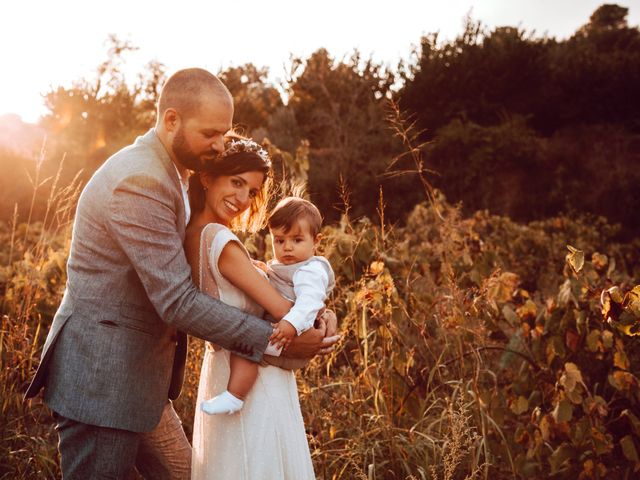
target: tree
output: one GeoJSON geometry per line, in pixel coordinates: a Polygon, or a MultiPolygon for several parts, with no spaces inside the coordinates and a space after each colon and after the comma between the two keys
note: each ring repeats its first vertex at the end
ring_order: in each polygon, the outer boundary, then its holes
{"type": "Polygon", "coordinates": [[[549,172],[544,167],[540,150],[540,141],[522,116],[511,116],[494,126],[484,126],[468,121],[454,120],[437,132],[436,140],[427,146],[427,154],[431,166],[440,174],[434,177],[436,186],[444,191],[450,201],[461,202],[467,213],[485,209],[520,220],[529,220],[539,217],[548,208],[549,172]]]}
{"type": "Polygon", "coordinates": [[[109,47],[106,60],[98,66],[96,76],[93,80],[79,79],[69,88],[60,86],[45,95],[45,104],[49,112],[42,120],[42,124],[55,141],[54,149],[51,153],[54,158],[59,159],[65,154],[67,159],[68,169],[72,174],[84,168],[86,177],[90,175],[108,156],[131,142],[140,134],[152,126],[155,115],[155,105],[160,87],[165,78],[163,65],[157,61],[147,64],[147,71],[139,76],[138,83],[129,86],[122,70],[125,54],[137,49],[128,42],[119,40],[116,36],[110,36],[108,40],[109,47]]]}
{"type": "Polygon", "coordinates": [[[640,80],[640,30],[628,26],[626,19],[628,9],[614,5],[603,5],[595,11],[586,25],[582,27],[567,41],[559,45],[552,61],[552,79],[560,93],[556,109],[559,126],[571,124],[590,124],[613,123],[623,125],[632,132],[640,133],[640,98],[636,93],[640,80]]]}
{"type": "Polygon", "coordinates": [[[433,181],[451,200],[462,201],[467,211],[486,208],[522,221],[565,212],[593,212],[623,222],[628,232],[637,230],[637,224],[628,213],[637,211],[637,196],[630,186],[636,182],[640,125],[640,97],[636,92],[640,83],[640,30],[627,24],[628,8],[608,3],[596,9],[586,24],[567,40],[540,38],[514,27],[500,27],[489,32],[480,24],[467,19],[464,32],[453,41],[440,43],[436,33],[423,37],[414,63],[404,69],[405,84],[398,94],[401,107],[414,116],[418,128],[424,131],[422,140],[434,142],[426,149],[430,164],[440,175],[433,181]],[[612,180],[611,172],[615,172],[620,180],[612,180]]]}
{"type": "Polygon", "coordinates": [[[390,130],[385,120],[385,104],[395,77],[370,59],[364,60],[357,51],[349,58],[343,61],[335,61],[325,49],[319,49],[305,61],[294,59],[294,76],[289,88],[289,108],[293,111],[302,138],[310,140],[310,188],[313,198],[325,213],[332,211],[332,207],[340,203],[339,185],[341,177],[349,187],[354,214],[374,215],[376,210],[378,185],[382,183],[380,176],[393,156],[394,146],[390,130]]]}
{"type": "Polygon", "coordinates": [[[590,31],[601,31],[626,29],[628,26],[626,18],[628,14],[628,9],[615,4],[603,4],[594,11],[590,18],[590,22],[586,27],[587,32],[590,31]]]}
{"type": "Polygon", "coordinates": [[[535,39],[532,34],[513,27],[500,27],[489,33],[480,23],[467,18],[463,33],[453,41],[441,43],[437,34],[424,35],[414,64],[405,69],[403,88],[396,94],[403,109],[416,115],[419,127],[425,130],[425,139],[431,138],[436,130],[456,118],[464,118],[482,125],[498,124],[506,113],[532,116],[532,122],[542,129],[553,116],[548,113],[549,89],[549,52],[554,42],[546,38],[535,39]]]}
{"type": "Polygon", "coordinates": [[[234,123],[240,127],[248,134],[259,128],[263,128],[267,125],[269,117],[278,109],[283,106],[282,99],[277,89],[266,81],[268,73],[268,68],[258,68],[250,63],[242,66],[229,68],[219,73],[219,77],[230,91],[234,99],[234,123]]]}

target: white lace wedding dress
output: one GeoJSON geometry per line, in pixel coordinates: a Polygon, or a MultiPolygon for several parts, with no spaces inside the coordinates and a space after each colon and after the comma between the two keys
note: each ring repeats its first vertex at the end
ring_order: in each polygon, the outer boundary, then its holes
{"type": "MultiPolygon", "coordinates": [[[[219,349],[215,350],[208,345],[204,356],[198,392],[193,438],[192,479],[257,480],[303,480],[315,478],[300,408],[295,377],[292,371],[272,366],[260,366],[258,378],[247,398],[241,411],[232,415],[206,415],[201,412],[199,406],[202,401],[222,393],[226,388],[229,376],[229,351],[219,349]]],[[[202,232],[200,250],[200,281],[201,289],[224,302],[254,315],[262,316],[262,308],[224,278],[218,268],[218,259],[225,245],[234,241],[242,245],[238,238],[225,226],[210,223],[202,232]]]]}

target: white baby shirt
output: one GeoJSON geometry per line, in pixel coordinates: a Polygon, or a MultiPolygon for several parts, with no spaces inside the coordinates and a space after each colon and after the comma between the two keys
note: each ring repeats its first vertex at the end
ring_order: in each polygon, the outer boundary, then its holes
{"type": "Polygon", "coordinates": [[[298,335],[312,327],[320,310],[325,306],[325,300],[335,284],[335,276],[330,264],[324,257],[315,256],[305,261],[290,265],[286,265],[271,261],[268,265],[268,275],[270,281],[282,295],[294,302],[294,306],[283,318],[294,326],[298,335]]]}

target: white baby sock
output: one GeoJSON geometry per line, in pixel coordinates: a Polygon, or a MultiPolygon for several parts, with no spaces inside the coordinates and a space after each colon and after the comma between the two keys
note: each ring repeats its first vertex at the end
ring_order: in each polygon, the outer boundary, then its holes
{"type": "Polygon", "coordinates": [[[211,399],[203,401],[201,404],[201,410],[206,413],[211,415],[224,413],[231,414],[235,413],[242,409],[244,402],[229,392],[225,390],[223,393],[211,399]]]}

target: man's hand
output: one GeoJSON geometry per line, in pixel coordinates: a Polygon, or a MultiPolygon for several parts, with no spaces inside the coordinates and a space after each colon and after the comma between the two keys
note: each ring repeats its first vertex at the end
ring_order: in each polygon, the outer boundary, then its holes
{"type": "MultiPolygon", "coordinates": [[[[330,337],[335,337],[337,334],[337,318],[334,311],[332,310],[324,308],[317,314],[316,324],[319,324],[320,321],[324,321],[327,327],[325,335],[325,338],[330,337]]],[[[330,353],[334,349],[331,347],[324,348],[318,353],[325,354],[330,353]]]]}
{"type": "MultiPolygon", "coordinates": [[[[294,358],[309,358],[319,354],[326,354],[332,352],[335,344],[340,338],[338,335],[327,336],[328,328],[324,315],[318,319],[316,326],[304,332],[299,336],[295,338],[285,352],[283,352],[282,356],[294,358]]],[[[330,313],[335,320],[335,314],[330,313]]]]}
{"type": "Polygon", "coordinates": [[[335,314],[332,310],[328,309],[324,309],[321,314],[319,318],[323,319],[327,327],[325,337],[334,337],[337,333],[337,318],[335,314]]]}

